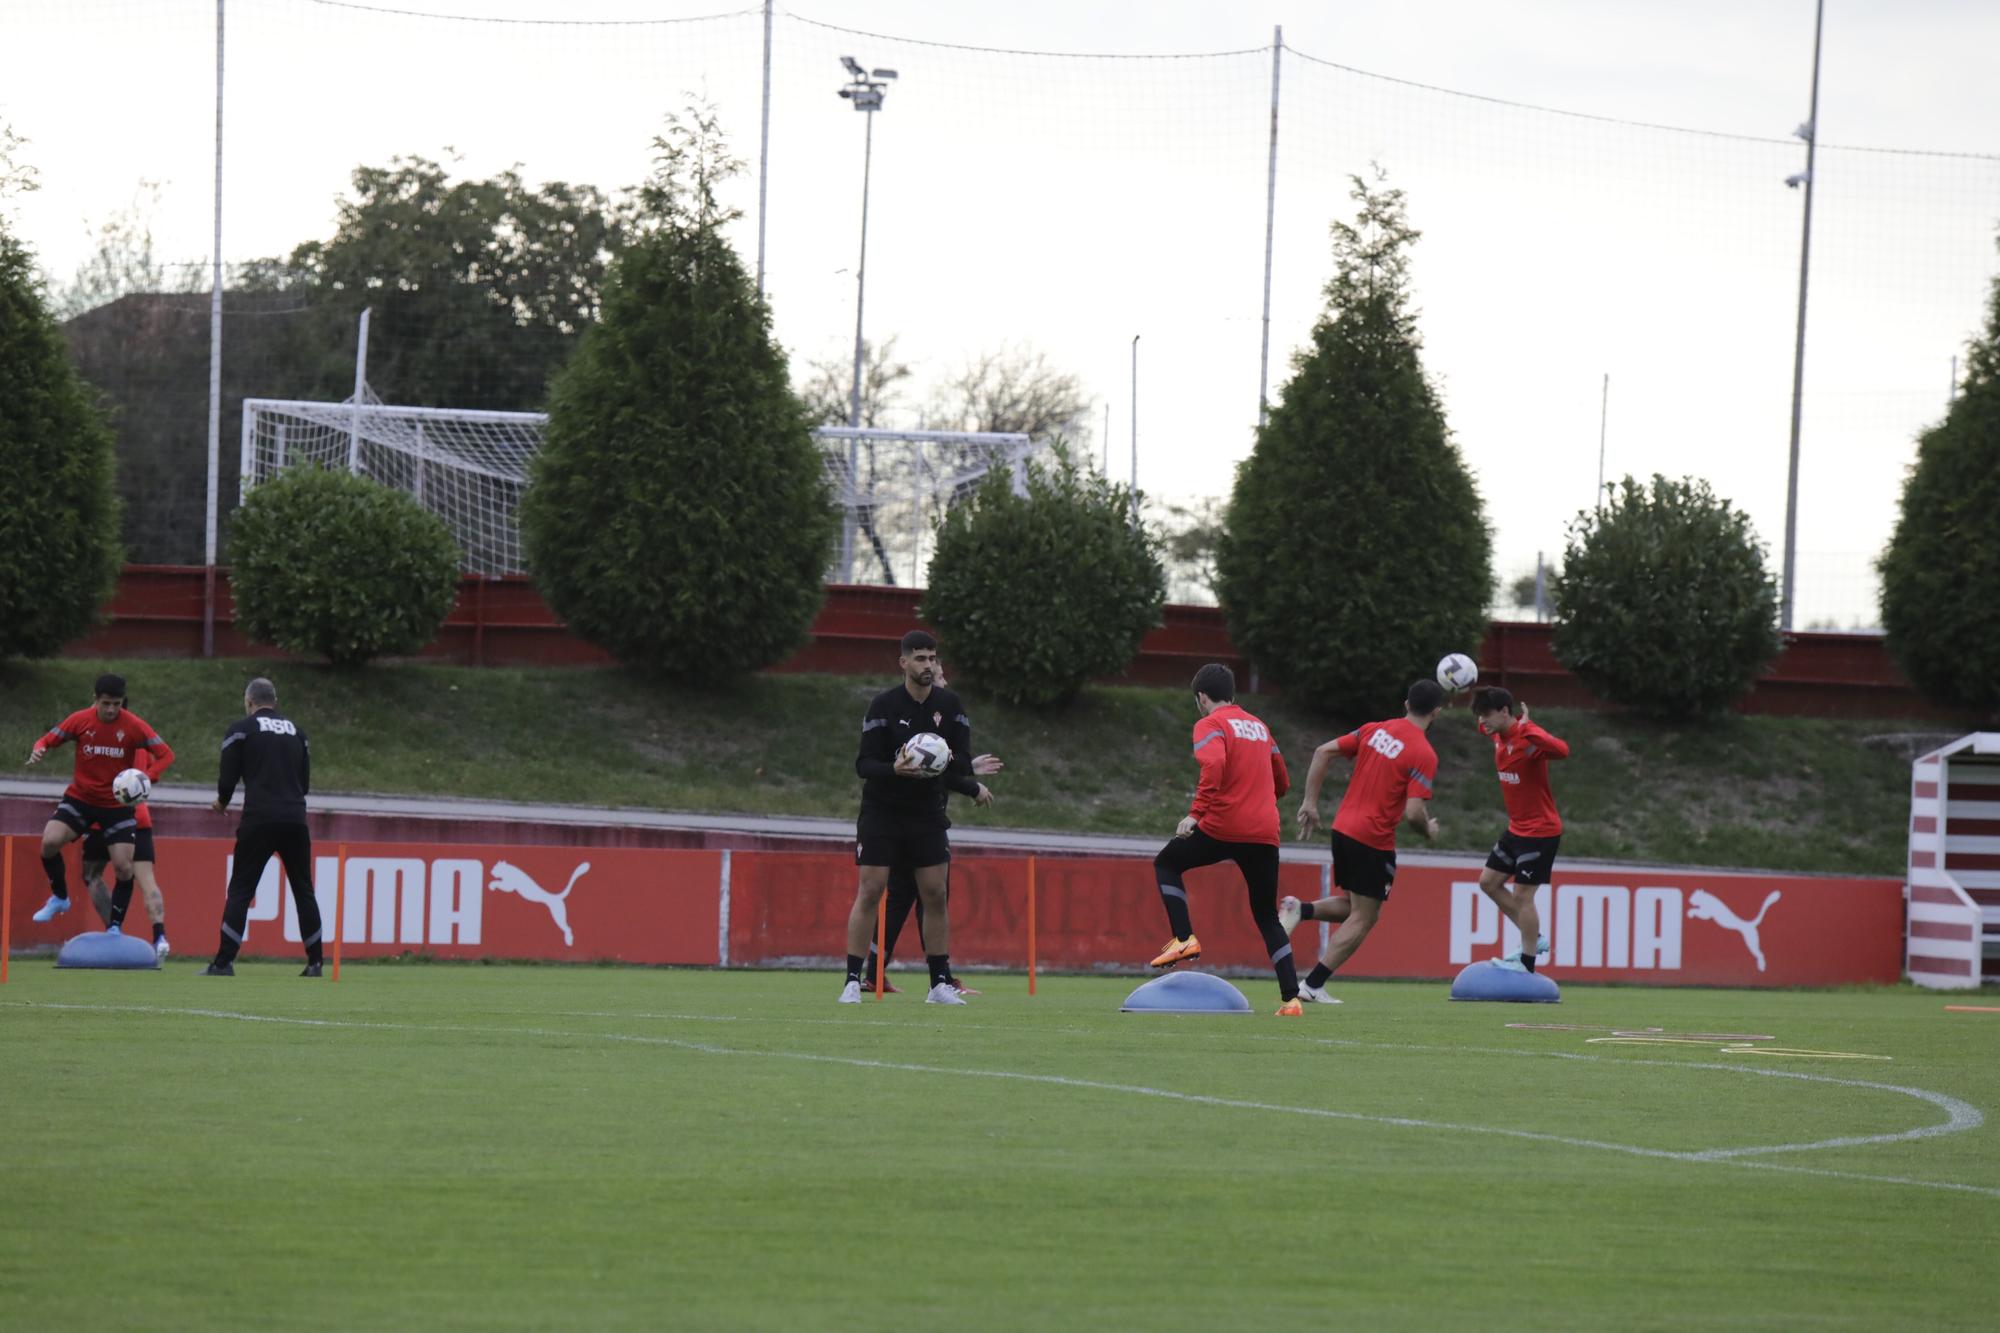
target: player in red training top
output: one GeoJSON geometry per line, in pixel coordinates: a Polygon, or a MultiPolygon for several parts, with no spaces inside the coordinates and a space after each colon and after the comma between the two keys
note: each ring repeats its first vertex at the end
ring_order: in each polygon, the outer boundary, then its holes
{"type": "Polygon", "coordinates": [[[1279,1016],[1299,1016],[1298,983],[1288,933],[1281,927],[1277,907],[1280,829],[1276,800],[1289,789],[1289,778],[1280,750],[1266,725],[1234,703],[1234,674],[1223,664],[1205,664],[1191,683],[1200,717],[1193,727],[1193,752],[1201,771],[1190,813],[1181,820],[1174,837],[1155,858],[1157,883],[1173,935],[1151,965],[1163,969],[1200,956],[1200,945],[1193,931],[1183,875],[1186,870],[1232,859],[1244,875],[1251,912],[1264,939],[1281,993],[1279,1016]]]}
{"type": "Polygon", "coordinates": [[[106,673],[95,680],[93,705],[69,715],[36,742],[26,762],[38,764],[49,750],[71,741],[77,748],[73,777],[42,835],[42,861],[50,883],[51,897],[32,919],[45,923],[71,908],[61,851],[67,843],[95,828],[100,830],[117,880],[114,902],[129,904],[133,881],[137,818],[133,808],[119,803],[110,786],[118,773],[134,766],[139,751],[150,753],[152,772],[162,774],[173,761],[173,752],[147,722],[125,709],[126,684],[122,676],[106,673]]]}
{"type": "MultiPolygon", "coordinates": [[[[164,962],[172,950],[164,926],[164,899],[157,881],[153,825],[150,802],[142,802],[133,808],[136,819],[133,874],[150,923],[156,956],[164,962]]],[[[94,829],[84,839],[82,851],[82,876],[98,913],[111,929],[121,929],[129,902],[119,903],[114,889],[106,886],[103,875],[111,859],[101,831],[94,829]]],[[[155,777],[151,751],[143,749],[137,753],[133,766],[155,777]]]]}
{"type": "Polygon", "coordinates": [[[1369,723],[1315,749],[1298,815],[1301,837],[1310,837],[1318,824],[1318,798],[1327,767],[1335,754],[1353,758],[1356,765],[1334,820],[1331,837],[1334,885],[1347,895],[1304,904],[1289,895],[1280,903],[1282,928],[1289,934],[1303,918],[1339,922],[1300,991],[1302,999],[1320,1003],[1339,1003],[1323,989],[1331,974],[1349,958],[1374,926],[1393,884],[1398,826],[1406,822],[1434,841],[1439,827],[1428,811],[1438,762],[1426,734],[1443,705],[1444,691],[1433,680],[1413,682],[1406,696],[1405,717],[1369,723]]]}
{"type": "Polygon", "coordinates": [[[1548,950],[1534,896],[1534,887],[1549,883],[1563,828],[1549,783],[1548,761],[1569,757],[1568,744],[1530,721],[1527,705],[1522,704],[1516,717],[1511,693],[1496,687],[1482,687],[1473,693],[1473,711],[1480,730],[1493,738],[1496,771],[1508,816],[1507,827],[1489,854],[1479,886],[1517,927],[1524,945],[1517,956],[1502,955],[1492,964],[1511,971],[1534,971],[1536,956],[1548,950]],[[1509,877],[1522,888],[1506,888],[1509,877]]]}

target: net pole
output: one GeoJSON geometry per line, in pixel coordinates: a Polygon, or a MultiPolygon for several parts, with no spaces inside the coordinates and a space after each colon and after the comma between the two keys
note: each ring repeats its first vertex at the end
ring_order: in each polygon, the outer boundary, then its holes
{"type": "Polygon", "coordinates": [[[335,881],[334,927],[331,942],[332,980],[337,983],[340,979],[341,959],[341,941],[343,933],[344,866],[347,846],[343,843],[337,846],[335,881]]]}
{"type": "Polygon", "coordinates": [[[876,961],[874,987],[875,995],[878,1001],[883,998],[885,990],[886,956],[886,900],[887,896],[886,891],[878,901],[878,906],[875,943],[876,947],[876,961]]]}
{"type": "Polygon", "coordinates": [[[218,525],[220,412],[221,408],[222,274],[224,80],[224,21],[226,0],[216,0],[214,202],[207,432],[203,657],[214,656],[218,525]]]}
{"type": "Polygon", "coordinates": [[[1270,122],[1267,173],[1267,207],[1264,264],[1258,424],[1260,428],[1268,421],[1268,380],[1276,184],[1280,111],[1280,79],[1283,42],[1281,25],[1276,25],[1273,35],[1270,122]]]}
{"type": "Polygon", "coordinates": [[[1028,953],[1028,991],[1031,996],[1035,995],[1037,986],[1036,858],[1032,855],[1028,858],[1027,881],[1027,931],[1028,953]]]}
{"type": "Polygon", "coordinates": [[[13,874],[12,834],[0,838],[0,984],[6,984],[11,948],[11,894],[13,874]]]}

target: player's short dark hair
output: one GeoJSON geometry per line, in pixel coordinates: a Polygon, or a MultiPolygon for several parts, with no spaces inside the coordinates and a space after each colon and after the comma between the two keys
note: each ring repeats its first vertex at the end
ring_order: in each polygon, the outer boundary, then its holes
{"type": "Polygon", "coordinates": [[[907,632],[902,638],[900,644],[900,655],[907,656],[919,651],[928,650],[935,651],[938,646],[936,638],[927,631],[918,629],[907,632]]]}
{"type": "Polygon", "coordinates": [[[114,697],[122,700],[127,697],[127,683],[122,675],[107,672],[97,677],[94,686],[94,697],[114,697]]]}
{"type": "Polygon", "coordinates": [[[1210,663],[1200,668],[1195,674],[1191,683],[1192,692],[1205,695],[1217,703],[1233,701],[1235,684],[1234,672],[1224,664],[1210,663]]]}
{"type": "Polygon", "coordinates": [[[1472,707],[1475,714],[1484,714],[1496,711],[1503,711],[1511,714],[1514,701],[1509,691],[1502,688],[1489,686],[1476,689],[1473,696],[1472,707]]]}
{"type": "Polygon", "coordinates": [[[277,694],[274,683],[266,678],[259,677],[250,681],[246,688],[245,697],[251,704],[265,706],[275,705],[277,701],[277,694]]]}
{"type": "Polygon", "coordinates": [[[1422,716],[1434,713],[1442,706],[1445,696],[1443,688],[1432,679],[1419,679],[1410,685],[1406,698],[1406,708],[1411,715],[1422,716]]]}

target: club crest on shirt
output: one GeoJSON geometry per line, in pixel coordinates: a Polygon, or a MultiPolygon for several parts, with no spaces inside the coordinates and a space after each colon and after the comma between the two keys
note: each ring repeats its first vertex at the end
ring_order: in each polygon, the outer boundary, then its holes
{"type": "Polygon", "coordinates": [[[934,726],[941,726],[942,720],[942,712],[933,712],[933,718],[934,726]]]}

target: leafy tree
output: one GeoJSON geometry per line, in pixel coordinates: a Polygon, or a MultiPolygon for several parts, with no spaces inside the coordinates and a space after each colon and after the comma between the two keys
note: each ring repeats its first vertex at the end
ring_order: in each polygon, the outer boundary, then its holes
{"type": "Polygon", "coordinates": [[[158,182],[141,180],[130,203],[110,216],[95,232],[95,248],[69,281],[54,286],[52,304],[58,319],[65,321],[130,294],[187,293],[208,290],[207,270],[201,265],[168,265],[155,257],[151,221],[159,206],[163,186],[158,182]]]}
{"type": "Polygon", "coordinates": [[[1166,584],[1156,539],[1134,520],[1134,494],[1079,466],[1059,442],[1050,461],[1029,460],[1019,484],[1007,470],[988,472],[969,501],[950,510],[941,523],[921,615],[939,629],[956,667],[1003,700],[1048,705],[1069,700],[1092,678],[1122,671],[1131,661],[1145,633],[1158,623],[1166,584]]]}
{"type": "Polygon", "coordinates": [[[785,355],[772,336],[768,311],[722,229],[737,214],[718,203],[717,189],[742,166],[728,155],[711,108],[692,108],[655,141],[657,171],[646,189],[638,236],[620,257],[605,287],[602,314],[551,388],[549,430],[519,511],[530,567],[549,602],[577,633],[637,667],[697,679],[731,676],[779,661],[803,641],[822,596],[836,523],[806,405],[791,391],[785,355]]]}
{"type": "Polygon", "coordinates": [[[941,430],[1024,433],[1043,440],[1076,429],[1090,403],[1077,376],[1051,366],[1043,353],[1026,348],[1005,346],[972,359],[942,385],[935,396],[929,418],[933,428],[941,430]]]}
{"type": "Polygon", "coordinates": [[[1408,224],[1402,191],[1379,186],[1353,178],[1357,217],[1332,223],[1335,271],[1325,290],[1328,305],[1235,481],[1216,561],[1217,587],[1235,641],[1274,679],[1316,705],[1354,718],[1391,709],[1445,651],[1476,653],[1484,635],[1492,579],[1490,534],[1477,490],[1448,429],[1441,406],[1421,363],[1416,317],[1410,307],[1409,250],[1420,234],[1408,224]]]}
{"type": "Polygon", "coordinates": [[[1698,479],[1675,481],[1656,474],[1649,489],[1629,476],[1610,491],[1600,512],[1580,512],[1571,524],[1561,570],[1550,581],[1558,624],[1551,640],[1555,657],[1599,697],[1660,717],[1715,716],[1749,688],[1779,650],[1776,588],[1749,520],[1698,479]]]}
{"type": "Polygon", "coordinates": [[[1160,507],[1155,523],[1161,537],[1163,554],[1169,582],[1169,597],[1175,602],[1214,603],[1216,574],[1215,559],[1224,531],[1226,502],[1212,496],[1189,501],[1166,503],[1160,507]]]}
{"type": "Polygon", "coordinates": [[[27,142],[6,123],[0,123],[0,199],[33,191],[39,188],[36,167],[21,160],[21,151],[27,142]]]}
{"type": "Polygon", "coordinates": [[[368,379],[384,401],[474,409],[523,410],[541,407],[549,378],[567,356],[576,335],[596,318],[605,272],[631,225],[629,211],[592,186],[552,182],[531,189],[514,169],[484,180],[452,180],[444,166],[425,157],[398,156],[387,167],[357,167],[350,197],[340,202],[334,236],[298,246],[285,263],[260,265],[258,287],[308,294],[314,316],[293,326],[312,396],[342,398],[352,391],[355,327],[362,308],[371,308],[368,379]]]}
{"type": "Polygon", "coordinates": [[[1899,519],[1880,562],[1882,619],[1890,651],[1921,692],[1942,707],[1988,717],[2000,715],[2000,527],[2000,277],[1992,283],[1985,333],[1969,345],[1963,386],[1942,421],[1919,437],[1917,458],[1905,481],[1899,519]]]}
{"type": "MultiPolygon", "coordinates": [[[[902,405],[901,386],[913,376],[912,366],[898,358],[895,334],[878,343],[864,340],[859,426],[873,428],[886,426],[889,413],[902,405]]],[[[816,425],[845,426],[849,422],[852,404],[852,360],[836,357],[809,362],[809,374],[800,390],[816,425]]]]}
{"type": "Polygon", "coordinates": [[[50,655],[91,626],[112,592],[121,560],[112,435],[92,391],[76,373],[34,274],[30,253],[0,220],[0,382],[6,405],[0,412],[0,657],[50,655]]]}
{"type": "Polygon", "coordinates": [[[291,468],[252,490],[236,515],[230,543],[232,585],[238,622],[250,637],[302,655],[320,656],[339,666],[357,666],[375,657],[412,655],[431,642],[456,601],[460,553],[446,525],[406,493],[343,471],[302,466],[291,468]]]}

